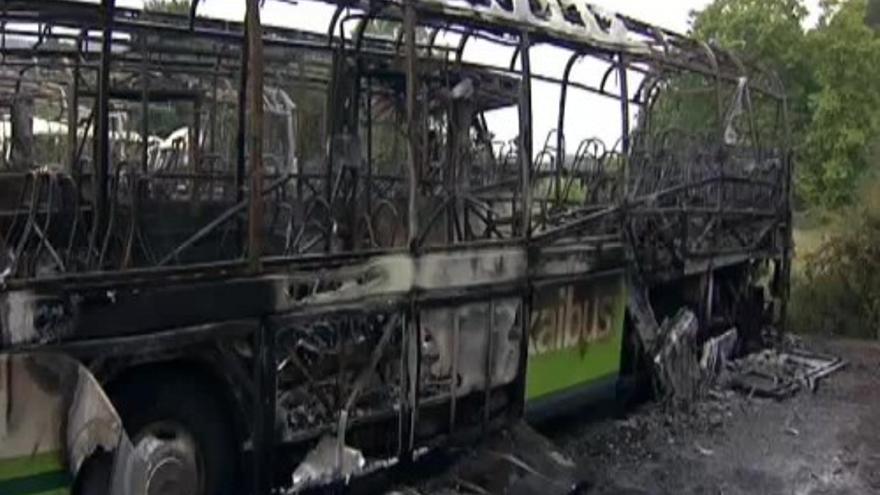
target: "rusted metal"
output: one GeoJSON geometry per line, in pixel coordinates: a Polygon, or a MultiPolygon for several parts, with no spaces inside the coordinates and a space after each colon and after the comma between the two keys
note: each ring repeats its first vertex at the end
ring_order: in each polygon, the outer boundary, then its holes
{"type": "Polygon", "coordinates": [[[531,237],[531,212],[532,206],[531,202],[532,148],[532,100],[531,83],[532,77],[530,59],[531,43],[529,33],[523,32],[520,36],[520,44],[518,51],[521,61],[521,89],[519,107],[519,120],[520,172],[521,215],[520,232],[522,237],[528,241],[531,237]]]}
{"type": "Polygon", "coordinates": [[[176,16],[63,0],[7,1],[0,15],[0,101],[11,100],[18,90],[59,109],[56,121],[44,123],[44,150],[60,150],[24,172],[0,171],[0,308],[0,349],[67,352],[110,378],[138,364],[207,361],[232,390],[230,410],[245,423],[235,445],[253,445],[254,491],[268,494],[276,442],[301,452],[334,433],[340,459],[351,447],[371,452],[373,465],[413,458],[421,451],[470,434],[487,433],[523,411],[532,320],[544,317],[535,295],[627,271],[651,288],[735,267],[778,264],[781,281],[790,269],[791,157],[782,88],[773,77],[685,37],[581,4],[565,18],[553,9],[541,17],[525,2],[509,8],[455,1],[329,2],[336,13],[320,33],[260,25],[258,0],[247,0],[246,23],[211,20],[198,15],[176,16]],[[652,117],[670,97],[700,103],[738,138],[727,142],[711,121],[694,131],[666,128],[652,117]],[[549,45],[568,59],[561,73],[541,73],[532,63],[538,46],[549,45]],[[778,135],[756,127],[757,105],[779,105],[778,135]],[[613,115],[574,106],[574,94],[615,102],[613,115]],[[599,119],[610,137],[582,136],[590,119],[599,119]],[[579,59],[602,65],[599,76],[573,71],[579,59]],[[498,60],[482,60],[473,54],[486,44],[499,49],[498,60]],[[561,90],[558,102],[542,98],[539,89],[549,83],[561,90]],[[683,74],[697,82],[691,94],[676,87],[683,74]],[[538,128],[538,121],[555,121],[556,129],[538,128]],[[88,117],[79,109],[97,101],[88,117]]]}
{"type": "MultiPolygon", "coordinates": [[[[263,182],[263,127],[264,123],[263,82],[264,63],[263,58],[263,34],[258,0],[248,0],[247,7],[248,65],[248,81],[250,112],[249,124],[250,128],[249,150],[250,154],[250,194],[248,232],[248,254],[252,270],[256,272],[260,272],[263,249],[263,182]]],[[[198,148],[197,143],[192,149],[198,148]]]]}
{"type": "Polygon", "coordinates": [[[141,52],[143,60],[141,70],[141,85],[142,89],[141,100],[141,124],[140,128],[141,136],[141,173],[145,175],[149,172],[149,126],[150,76],[147,63],[148,55],[146,43],[146,38],[141,42],[141,52]]]}
{"type": "Polygon", "coordinates": [[[407,151],[408,179],[409,183],[407,216],[408,220],[408,233],[410,249],[416,249],[416,240],[419,234],[418,207],[417,203],[418,191],[418,184],[420,179],[419,154],[420,135],[417,120],[419,87],[418,62],[416,48],[416,9],[413,0],[407,0],[404,6],[404,22],[402,28],[402,32],[405,39],[406,61],[406,95],[407,151]]]}
{"type": "Polygon", "coordinates": [[[115,0],[102,0],[101,6],[102,24],[101,62],[97,86],[96,110],[97,114],[95,128],[96,141],[95,156],[95,166],[96,209],[95,213],[97,220],[93,228],[93,237],[99,233],[107,219],[108,211],[108,195],[110,168],[110,135],[109,108],[111,67],[112,55],[111,51],[113,31],[115,0]]]}
{"type": "MultiPolygon", "coordinates": [[[[78,142],[77,131],[79,124],[79,90],[81,73],[80,64],[80,58],[78,55],[75,59],[75,65],[72,74],[71,84],[68,93],[68,117],[67,121],[68,129],[68,171],[71,173],[78,169],[77,142],[78,142]]],[[[82,50],[82,42],[81,38],[77,38],[76,53],[79,54],[82,50]]]]}
{"type": "MultiPolygon", "coordinates": [[[[247,107],[247,95],[249,78],[250,56],[249,42],[251,37],[247,34],[249,25],[246,21],[243,27],[244,34],[240,52],[241,56],[239,75],[238,96],[236,120],[236,158],[235,179],[236,203],[241,203],[245,198],[246,176],[247,172],[246,161],[247,125],[246,121],[247,107]]],[[[240,249],[246,245],[244,241],[244,228],[240,220],[237,224],[237,232],[236,241],[240,249]]]]}

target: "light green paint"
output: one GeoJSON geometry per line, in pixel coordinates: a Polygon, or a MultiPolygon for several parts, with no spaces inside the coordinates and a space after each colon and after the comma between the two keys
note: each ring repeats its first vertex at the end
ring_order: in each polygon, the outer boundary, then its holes
{"type": "Polygon", "coordinates": [[[619,373],[620,366],[626,296],[626,289],[623,275],[609,278],[587,281],[576,286],[548,289],[536,297],[530,331],[530,346],[526,394],[527,400],[537,399],[619,373]],[[582,320],[584,312],[588,314],[586,322],[582,320]]]}
{"type": "Polygon", "coordinates": [[[0,494],[7,495],[68,495],[70,491],[70,477],[61,459],[60,452],[51,452],[7,459],[0,459],[0,494]]]}
{"type": "Polygon", "coordinates": [[[50,452],[26,456],[16,457],[9,459],[0,459],[0,480],[4,480],[40,474],[62,470],[66,470],[62,462],[60,453],[56,452],[50,452]]]}

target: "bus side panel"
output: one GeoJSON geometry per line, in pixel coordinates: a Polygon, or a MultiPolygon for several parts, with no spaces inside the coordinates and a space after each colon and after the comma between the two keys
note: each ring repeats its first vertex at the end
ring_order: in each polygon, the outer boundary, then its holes
{"type": "Polygon", "coordinates": [[[527,401],[530,410],[559,402],[563,399],[575,399],[588,393],[590,389],[615,383],[620,370],[626,296],[626,284],[624,275],[614,275],[566,285],[544,288],[536,290],[530,324],[529,357],[527,379],[527,401]]]}
{"type": "Polygon", "coordinates": [[[100,451],[112,455],[111,463],[107,466],[109,487],[100,486],[100,492],[116,495],[140,495],[145,484],[146,465],[124,432],[121,421],[94,376],[78,362],[67,356],[58,354],[0,354],[0,495],[61,495],[67,493],[85,462],[100,451]]]}

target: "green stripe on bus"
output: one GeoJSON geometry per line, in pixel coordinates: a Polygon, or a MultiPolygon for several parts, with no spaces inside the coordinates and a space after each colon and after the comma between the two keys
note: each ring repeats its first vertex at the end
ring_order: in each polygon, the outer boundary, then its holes
{"type": "Polygon", "coordinates": [[[527,399],[532,400],[569,389],[573,387],[582,386],[618,373],[621,361],[622,332],[618,330],[606,341],[594,344],[585,352],[578,349],[565,349],[554,353],[530,357],[527,384],[527,399]]]}
{"type": "MultiPolygon", "coordinates": [[[[65,467],[62,462],[60,452],[50,452],[28,456],[24,456],[7,459],[0,459],[0,483],[4,480],[16,478],[22,478],[50,472],[64,471],[65,467]]],[[[5,492],[0,491],[0,494],[5,494],[5,492]]]]}
{"type": "Polygon", "coordinates": [[[67,471],[53,471],[34,475],[0,481],[0,494],[7,495],[68,495],[70,492],[71,479],[67,471]]]}
{"type": "Polygon", "coordinates": [[[625,278],[619,276],[550,289],[537,293],[530,326],[530,350],[527,367],[526,400],[533,400],[589,384],[610,375],[616,374],[620,371],[626,296],[625,278]]]}

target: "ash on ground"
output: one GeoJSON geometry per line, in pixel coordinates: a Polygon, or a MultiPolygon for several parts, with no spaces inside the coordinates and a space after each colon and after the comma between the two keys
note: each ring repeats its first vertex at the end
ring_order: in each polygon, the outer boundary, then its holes
{"type": "Polygon", "coordinates": [[[577,417],[542,428],[567,456],[589,471],[593,487],[592,494],[880,494],[880,343],[812,340],[805,344],[789,340],[778,350],[751,355],[743,360],[729,362],[702,388],[697,399],[691,402],[671,401],[645,404],[619,417],[601,419],[577,417]]]}

